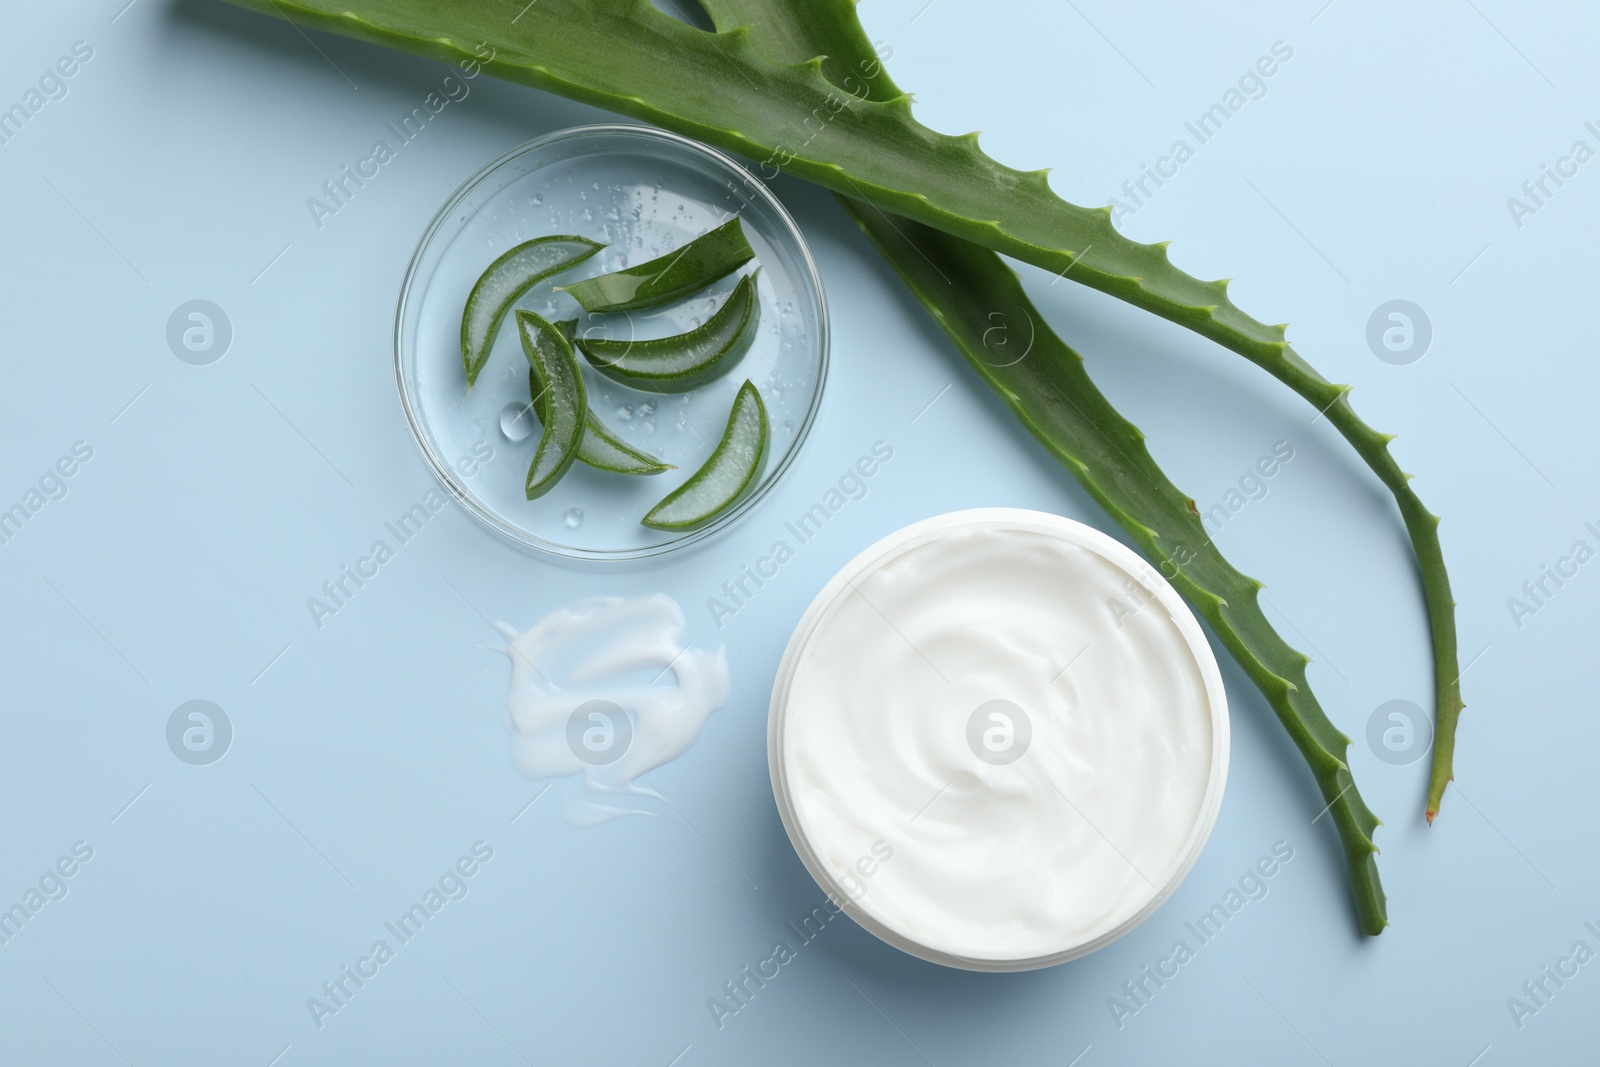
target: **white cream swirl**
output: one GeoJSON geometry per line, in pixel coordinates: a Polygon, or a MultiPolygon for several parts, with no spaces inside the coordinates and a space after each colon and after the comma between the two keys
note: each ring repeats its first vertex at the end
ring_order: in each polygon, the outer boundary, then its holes
{"type": "MultiPolygon", "coordinates": [[[[517,766],[528,778],[547,779],[582,774],[585,794],[658,796],[635,781],[686,752],[701,732],[709,715],[728,701],[730,682],[725,649],[705,650],[684,645],[685,618],[679,605],[664,593],[632,598],[597,597],[552,612],[521,633],[501,624],[511,669],[506,715],[517,766]]],[[[592,826],[616,817],[651,812],[602,804],[582,795],[568,803],[565,816],[576,826],[592,826]]]]}
{"type": "Polygon", "coordinates": [[[872,925],[952,961],[1048,961],[1091,948],[1157,904],[1187,871],[1214,818],[1226,762],[1226,708],[1214,659],[1196,622],[1169,586],[1130,551],[1085,527],[1049,515],[993,509],[935,519],[886,554],[851,563],[796,633],[775,700],[774,764],[810,859],[837,877],[880,838],[893,845],[894,859],[875,874],[856,905],[872,925]]]}

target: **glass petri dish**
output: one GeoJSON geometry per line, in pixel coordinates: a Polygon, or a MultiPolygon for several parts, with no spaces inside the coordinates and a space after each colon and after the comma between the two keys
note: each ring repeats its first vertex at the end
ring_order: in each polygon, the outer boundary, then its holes
{"type": "Polygon", "coordinates": [[[492,162],[464,183],[431,220],[407,268],[396,311],[395,364],[401,403],[418,446],[432,472],[462,506],[496,533],[524,548],[572,560],[626,560],[652,557],[713,538],[752,511],[790,467],[815,420],[826,376],[829,340],[825,298],[815,263],[792,217],[759,180],[732,159],[692,140],[650,127],[596,124],[557,132],[524,144],[492,162]],[[554,234],[579,235],[607,246],[577,267],[539,283],[515,304],[554,321],[577,317],[588,334],[637,339],[671,335],[698,327],[723,302],[741,276],[758,268],[759,329],[741,362],[723,377],[689,393],[661,394],[638,391],[584,369],[591,410],[623,441],[678,468],[651,477],[600,471],[576,462],[549,493],[529,502],[523,485],[539,436],[539,424],[528,407],[528,367],[513,324],[504,324],[469,395],[458,340],[462,310],[472,286],[495,257],[523,241],[554,234]],[[654,310],[587,317],[572,298],[551,287],[642,263],[680,247],[736,214],[757,257],[751,264],[688,298],[654,310]],[[736,506],[706,525],[687,532],[654,530],[639,523],[652,506],[699,468],[722,436],[734,396],[746,378],[756,384],[768,410],[771,438],[762,476],[736,506]]]}

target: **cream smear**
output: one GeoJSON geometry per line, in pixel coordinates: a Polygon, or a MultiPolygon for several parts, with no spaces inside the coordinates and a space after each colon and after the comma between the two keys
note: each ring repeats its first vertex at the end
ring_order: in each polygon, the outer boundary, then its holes
{"type": "Polygon", "coordinates": [[[730,682],[725,647],[710,651],[684,645],[685,618],[679,605],[664,593],[634,598],[594,598],[554,611],[521,633],[501,624],[512,669],[506,719],[513,738],[513,759],[522,774],[541,780],[582,774],[583,796],[568,805],[565,817],[576,826],[592,826],[618,816],[651,812],[594,801],[594,795],[657,795],[635,781],[685,752],[698,737],[709,715],[727,702],[730,682]]]}
{"type": "Polygon", "coordinates": [[[1009,509],[985,509],[932,519],[887,538],[847,566],[815,602],[789,645],[775,690],[769,740],[776,792],[791,838],[815,877],[828,889],[878,840],[893,846],[894,863],[883,865],[848,910],[877,935],[922,957],[973,969],[1007,970],[1046,965],[1088,952],[1131,928],[1169,894],[1196,859],[1219,807],[1227,761],[1227,711],[1219,671],[1198,624],[1172,588],[1134,553],[1096,531],[1057,516],[1009,509]]]}

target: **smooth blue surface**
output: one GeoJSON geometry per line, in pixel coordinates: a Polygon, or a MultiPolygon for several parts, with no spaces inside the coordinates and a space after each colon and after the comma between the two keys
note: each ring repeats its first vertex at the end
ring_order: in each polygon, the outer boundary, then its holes
{"type": "Polygon", "coordinates": [[[1598,563],[1585,566],[1519,627],[1506,602],[1581,539],[1600,549],[1592,342],[1600,163],[1589,162],[1518,228],[1505,200],[1592,132],[1597,17],[1565,5],[1466,0],[1401,9],[1367,0],[1202,5],[873,0],[861,14],[932,127],[983,130],[988,152],[1019,167],[1053,166],[1056,189],[1077,202],[1106,203],[1280,40],[1294,56],[1123,228],[1140,239],[1173,239],[1176,262],[1200,276],[1235,276],[1234,299],[1290,335],[1395,445],[1441,527],[1459,602],[1467,703],[1454,788],[1432,830],[1421,823],[1426,763],[1391,767],[1365,744],[1368,717],[1387,700],[1428,701],[1426,619],[1393,504],[1316,413],[1236,356],[1108,298],[1028,271],[1028,285],[1178,482],[1208,508],[1281,439],[1296,456],[1217,536],[1232,560],[1268,583],[1269,612],[1315,660],[1310,678],[1354,746],[1357,781],[1387,823],[1378,838],[1393,927],[1376,941],[1357,936],[1335,840],[1308,777],[1267,707],[1229,663],[1235,744],[1229,793],[1209,848],[1179,893],[1145,927],[1094,957],[1041,973],[997,977],[948,971],[902,956],[840,919],[719,1030],[705,1003],[821,900],[781,832],[768,785],[763,734],[770,679],[791,626],[825,577],[871,540],[913,520],[968,505],[1030,506],[1110,524],[972,378],[826,194],[783,178],[776,187],[809,236],[830,293],[836,343],[827,399],[804,455],[761,511],[708,549],[644,569],[576,572],[519,554],[453,508],[441,513],[319,631],[305,602],[432,487],[395,401],[389,337],[396,289],[417,234],[457,181],[514,144],[602,113],[482,78],[320,228],[306,201],[445,79],[448,69],[197,0],[11,5],[0,40],[0,107],[19,99],[78,40],[94,55],[0,152],[5,304],[0,507],[17,502],[80,440],[94,454],[0,551],[5,744],[0,750],[0,905],[21,898],[79,840],[94,854],[0,952],[0,1061],[73,1064],[772,1063],[1537,1063],[1585,1059],[1600,991],[1600,962],[1584,966],[1519,1026],[1506,1002],[1581,941],[1600,951],[1600,863],[1593,848],[1598,563]],[[503,719],[507,669],[486,618],[522,625],[583,596],[662,590],[686,605],[696,643],[727,642],[735,693],[688,755],[659,772],[660,816],[574,831],[513,771],[503,719]],[[895,459],[719,633],[703,604],[880,438],[895,459]],[[454,901],[319,1030],[305,1003],[479,840],[495,853],[454,901]],[[1295,858],[1120,1029],[1107,1005],[1280,840],[1295,858]],[[1435,339],[1420,363],[1390,366],[1366,347],[1368,315],[1394,297],[1425,307],[1435,339]],[[194,298],[216,302],[232,321],[231,350],[208,367],[175,359],[164,334],[173,309],[194,298]],[[168,716],[192,698],[224,707],[235,733],[220,763],[190,767],[167,749],[168,716]]]}

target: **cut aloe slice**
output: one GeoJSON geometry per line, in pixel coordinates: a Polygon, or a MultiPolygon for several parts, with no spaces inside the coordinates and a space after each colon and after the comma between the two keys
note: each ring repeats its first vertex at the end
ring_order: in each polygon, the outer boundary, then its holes
{"type": "MultiPolygon", "coordinates": [[[[586,414],[584,429],[578,445],[577,460],[596,469],[617,473],[647,475],[659,474],[676,467],[635,448],[620,440],[590,409],[586,414]]],[[[543,423],[545,416],[544,412],[545,390],[536,371],[530,367],[529,376],[530,393],[535,416],[543,423]]]]}
{"type": "MultiPolygon", "coordinates": [[[[623,442],[597,417],[591,408],[585,414],[585,428],[579,442],[577,460],[594,468],[617,473],[651,475],[677,468],[623,442]]],[[[534,413],[542,424],[545,419],[545,387],[539,378],[536,368],[530,367],[529,380],[531,403],[534,413]]],[[[577,327],[577,320],[563,320],[552,324],[571,343],[577,327]]]]}
{"type": "Polygon", "coordinates": [[[644,525],[663,530],[685,530],[699,526],[722,514],[751,489],[760,476],[769,444],[769,424],[764,404],[755,386],[748,379],[741,387],[734,401],[724,434],[710,457],[685,483],[662,500],[641,520],[644,525]]]}
{"type": "Polygon", "coordinates": [[[755,256],[744,235],[740,220],[736,217],[674,251],[640,265],[555,288],[570,294],[587,312],[619,312],[653,307],[692,293],[735,270],[755,256]]]}
{"type": "Polygon", "coordinates": [[[525,483],[526,498],[531,500],[547,492],[571,465],[576,457],[587,414],[587,396],[580,366],[572,346],[560,328],[534,313],[517,311],[516,319],[524,352],[541,387],[536,394],[542,398],[541,437],[525,483]]]}
{"type": "Polygon", "coordinates": [[[462,358],[469,391],[487,360],[502,320],[517,298],[540,281],[586,260],[605,246],[577,236],[550,236],[535,239],[516,246],[495,260],[472,287],[463,312],[460,337],[462,358]]]}
{"type": "Polygon", "coordinates": [[[657,392],[687,392],[719,377],[737,365],[751,344],[759,319],[759,301],[756,295],[756,275],[744,276],[722,306],[701,326],[682,334],[641,341],[578,338],[576,343],[593,367],[607,377],[634,388],[657,392]]]}

